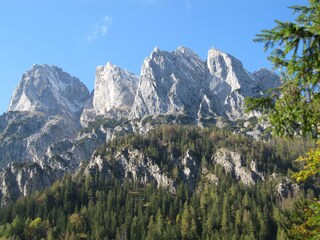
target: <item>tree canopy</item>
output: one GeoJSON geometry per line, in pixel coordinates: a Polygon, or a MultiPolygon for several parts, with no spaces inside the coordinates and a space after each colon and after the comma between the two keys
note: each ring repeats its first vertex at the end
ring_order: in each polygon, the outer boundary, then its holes
{"type": "MultiPolygon", "coordinates": [[[[255,99],[250,97],[247,101],[248,110],[263,110],[275,133],[279,135],[292,136],[299,135],[306,136],[318,139],[316,147],[308,151],[307,155],[299,158],[297,162],[303,162],[304,166],[300,171],[293,175],[298,182],[304,182],[311,178],[318,179],[313,183],[316,185],[319,179],[320,168],[320,142],[319,138],[320,124],[320,35],[320,0],[309,0],[309,6],[294,6],[290,7],[297,16],[295,22],[288,22],[276,21],[276,27],[270,30],[264,30],[259,34],[257,34],[256,42],[263,42],[265,45],[265,51],[272,49],[269,59],[282,76],[283,84],[279,88],[275,89],[266,97],[255,99]]],[[[297,202],[295,210],[290,214],[288,237],[295,239],[319,239],[320,235],[320,203],[319,198],[316,198],[304,207],[304,216],[298,219],[294,217],[299,208],[297,202]]]]}
{"type": "Polygon", "coordinates": [[[250,98],[247,102],[248,110],[259,109],[265,111],[274,130],[277,134],[290,136],[297,135],[310,135],[315,138],[319,138],[320,106],[320,91],[319,87],[320,61],[320,0],[309,0],[310,6],[294,6],[290,7],[294,13],[298,14],[295,22],[284,22],[276,20],[276,26],[270,30],[262,30],[262,32],[256,35],[255,42],[263,42],[265,45],[265,51],[272,50],[269,57],[275,68],[279,70],[282,77],[283,85],[273,91],[269,96],[258,99],[250,98]]]}

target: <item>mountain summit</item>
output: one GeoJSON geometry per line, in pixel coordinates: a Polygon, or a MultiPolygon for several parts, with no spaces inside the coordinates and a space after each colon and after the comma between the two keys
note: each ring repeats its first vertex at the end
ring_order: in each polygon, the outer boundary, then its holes
{"type": "MultiPolygon", "coordinates": [[[[123,171],[124,175],[137,174],[135,169],[139,169],[146,175],[146,182],[153,178],[160,184],[172,185],[173,182],[160,172],[154,170],[160,167],[148,161],[140,151],[121,152],[115,157],[120,165],[116,167],[109,165],[103,160],[105,155],[96,153],[101,145],[119,136],[130,134],[145,134],[158,125],[163,124],[193,124],[201,126],[214,125],[220,128],[231,126],[237,131],[257,138],[264,128],[257,123],[255,116],[244,113],[244,99],[248,96],[260,96],[270,89],[280,85],[280,79],[276,74],[266,69],[262,69],[250,74],[237,58],[216,49],[209,49],[207,60],[202,60],[198,55],[188,48],[181,46],[172,52],[164,51],[156,47],[143,62],[140,77],[109,62],[104,66],[98,66],[96,70],[95,87],[91,95],[86,87],[79,79],[68,74],[58,67],[47,65],[33,65],[31,69],[24,74],[12,97],[8,112],[0,117],[0,169],[0,205],[5,204],[16,198],[49,185],[65,173],[76,171],[85,160],[92,166],[108,166],[123,171]]],[[[188,173],[187,166],[190,161],[191,170],[196,172],[200,169],[193,162],[192,151],[186,151],[188,157],[180,156],[186,162],[179,167],[188,173]]],[[[248,174],[246,182],[255,182],[248,174]]],[[[186,179],[194,179],[187,174],[186,179]]],[[[242,167],[239,162],[235,166],[242,167]]]]}
{"type": "Polygon", "coordinates": [[[244,99],[248,96],[256,96],[262,94],[271,87],[276,87],[280,85],[280,79],[276,74],[266,69],[262,69],[252,74],[245,70],[240,60],[228,54],[216,49],[210,49],[206,61],[202,60],[198,55],[188,48],[181,46],[172,52],[162,51],[157,46],[143,62],[140,77],[118,67],[108,64],[106,66],[97,68],[96,83],[95,90],[91,102],[86,109],[82,117],[82,123],[86,125],[98,116],[121,118],[138,119],[148,116],[163,114],[186,115],[193,118],[196,123],[205,118],[213,118],[220,116],[230,120],[245,119],[249,117],[244,113],[244,99]],[[274,83],[268,83],[267,79],[271,79],[274,83]]]}
{"type": "Polygon", "coordinates": [[[47,115],[55,115],[60,114],[71,117],[78,116],[82,111],[84,103],[89,97],[89,92],[86,86],[77,78],[71,76],[60,68],[55,66],[43,65],[33,65],[31,70],[27,71],[22,77],[21,81],[14,91],[9,107],[9,111],[41,112],[47,115]]]}
{"type": "Polygon", "coordinates": [[[96,70],[96,75],[94,92],[90,99],[87,103],[81,117],[81,122],[84,126],[90,121],[98,117],[111,118],[127,118],[131,110],[136,92],[137,86],[139,81],[139,77],[132,73],[108,62],[105,66],[98,66],[96,70]]]}

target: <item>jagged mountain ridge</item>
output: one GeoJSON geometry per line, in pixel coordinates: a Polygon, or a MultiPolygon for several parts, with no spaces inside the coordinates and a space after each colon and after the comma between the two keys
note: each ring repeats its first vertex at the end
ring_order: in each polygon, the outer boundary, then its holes
{"type": "MultiPolygon", "coordinates": [[[[55,177],[49,180],[46,176],[54,172],[54,176],[59,177],[64,172],[70,172],[78,168],[82,161],[96,161],[91,158],[97,147],[115,137],[128,133],[144,133],[160,123],[171,123],[178,124],[183,122],[201,125],[206,121],[221,127],[225,126],[225,121],[234,121],[240,119],[249,119],[249,115],[244,114],[243,109],[244,97],[249,96],[262,95],[270,86],[276,87],[280,84],[279,77],[267,69],[263,69],[251,74],[244,69],[241,62],[230,55],[214,49],[209,50],[207,61],[203,60],[191,50],[180,46],[175,52],[162,51],[158,48],[154,49],[150,56],[144,61],[140,77],[110,63],[105,66],[97,66],[95,88],[90,96],[85,85],[58,67],[45,65],[34,65],[31,70],[24,74],[12,97],[8,113],[0,117],[0,167],[5,167],[8,163],[17,162],[26,162],[26,167],[22,164],[19,169],[30,173],[30,179],[24,176],[25,181],[21,181],[21,171],[12,171],[11,167],[1,170],[1,179],[4,183],[0,189],[1,194],[6,202],[15,196],[28,193],[33,189],[40,189],[54,181],[55,177]],[[34,169],[41,169],[40,173],[45,177],[37,179],[46,179],[42,185],[40,180],[36,186],[31,186],[37,174],[33,174],[34,169]],[[8,183],[16,180],[15,186],[25,190],[16,191],[13,195],[8,192],[8,183]],[[106,124],[98,121],[107,118],[117,120],[115,124],[106,124]],[[81,125],[89,129],[81,133],[81,125]],[[119,123],[119,119],[127,119],[126,122],[119,123]],[[34,162],[31,169],[27,162],[34,162]],[[270,77],[274,83],[268,83],[270,77]],[[92,123],[97,126],[91,128],[92,123]]],[[[145,174],[151,174],[147,168],[145,174]]]]}
{"type": "Polygon", "coordinates": [[[71,118],[78,118],[82,111],[84,102],[89,98],[89,92],[86,86],[77,78],[71,76],[60,68],[54,66],[44,65],[33,65],[31,70],[28,71],[23,75],[21,80],[14,92],[9,106],[8,111],[40,112],[49,116],[56,115],[62,115],[71,118]]]}
{"type": "Polygon", "coordinates": [[[119,119],[128,117],[132,107],[139,80],[139,77],[132,73],[108,62],[105,66],[98,66],[96,70],[96,74],[95,87],[94,91],[90,99],[86,104],[80,120],[83,126],[87,126],[89,122],[94,120],[98,116],[102,116],[106,118],[115,118],[119,119]]]}
{"type": "Polygon", "coordinates": [[[230,120],[245,119],[250,116],[244,113],[244,99],[248,96],[257,96],[263,94],[271,87],[276,87],[280,85],[280,78],[270,70],[263,68],[252,74],[245,70],[241,62],[232,56],[215,49],[208,50],[208,60],[204,61],[190,49],[180,46],[173,52],[161,51],[157,46],[143,62],[139,81],[137,76],[111,64],[97,68],[96,83],[92,98],[86,106],[81,118],[81,123],[85,126],[95,120],[97,116],[118,118],[140,119],[147,116],[162,114],[183,114],[194,118],[195,123],[202,119],[222,116],[230,120]],[[272,78],[272,84],[264,80],[272,78]]]}
{"type": "Polygon", "coordinates": [[[54,66],[44,65],[33,65],[32,69],[23,74],[22,78],[15,90],[11,99],[8,112],[0,117],[0,168],[11,162],[38,162],[51,144],[58,142],[64,139],[74,139],[81,127],[79,119],[85,102],[89,99],[89,92],[86,86],[78,79],[69,75],[60,68],[54,66]]]}

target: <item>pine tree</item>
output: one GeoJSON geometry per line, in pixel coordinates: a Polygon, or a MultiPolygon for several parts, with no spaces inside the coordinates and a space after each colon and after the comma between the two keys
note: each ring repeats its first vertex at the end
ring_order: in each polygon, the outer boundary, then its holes
{"type": "MultiPolygon", "coordinates": [[[[256,41],[265,43],[265,49],[276,48],[271,53],[269,58],[276,68],[281,71],[283,81],[283,85],[275,90],[266,97],[255,99],[252,98],[247,101],[248,110],[258,109],[264,110],[273,128],[275,133],[292,137],[298,135],[308,136],[318,139],[320,128],[320,97],[319,93],[320,79],[320,0],[309,0],[309,6],[292,6],[293,12],[299,14],[294,22],[286,22],[276,21],[277,26],[270,30],[264,30],[257,36],[256,41]]],[[[309,205],[312,213],[307,220],[300,227],[304,229],[308,237],[320,238],[320,209],[319,198],[309,205]],[[313,226],[309,229],[302,226],[308,224],[309,219],[313,226]]],[[[320,155],[315,153],[320,153],[320,144],[316,149],[310,152],[308,157],[299,159],[306,162],[306,168],[300,171],[296,176],[298,180],[304,181],[307,176],[315,176],[319,177],[320,169],[320,155]]]]}
{"type": "Polygon", "coordinates": [[[264,109],[268,111],[269,120],[278,134],[292,136],[296,134],[310,134],[314,137],[318,137],[320,113],[318,110],[320,105],[319,91],[320,59],[320,4],[319,0],[309,0],[309,6],[295,6],[291,7],[295,13],[299,13],[295,22],[286,22],[276,21],[277,26],[270,30],[263,30],[254,41],[265,43],[265,49],[276,48],[271,53],[269,60],[280,70],[283,77],[284,84],[270,95],[266,97],[258,99],[249,99],[248,104],[249,110],[256,109],[264,109]]]}

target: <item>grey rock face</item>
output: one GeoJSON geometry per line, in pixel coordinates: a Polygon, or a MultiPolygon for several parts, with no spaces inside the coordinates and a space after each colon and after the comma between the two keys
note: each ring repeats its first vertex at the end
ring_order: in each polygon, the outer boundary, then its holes
{"type": "Polygon", "coordinates": [[[93,102],[93,106],[97,114],[98,115],[106,116],[110,111],[114,110],[115,114],[121,116],[127,116],[131,109],[136,91],[139,79],[137,76],[110,63],[105,66],[101,66],[97,67],[96,81],[93,102]]]}
{"type": "Polygon", "coordinates": [[[90,97],[85,104],[84,107],[83,111],[80,117],[80,123],[82,127],[88,127],[90,122],[94,122],[97,117],[96,111],[95,110],[93,106],[94,91],[93,91],[90,97]]]}
{"type": "Polygon", "coordinates": [[[4,168],[0,172],[0,201],[3,204],[15,199],[21,195],[25,195],[49,185],[64,173],[70,169],[64,161],[56,156],[50,158],[50,161],[43,161],[48,157],[44,157],[50,146],[62,141],[66,142],[71,141],[75,138],[80,128],[79,118],[85,103],[89,97],[89,93],[85,85],[78,79],[71,76],[58,67],[45,65],[34,65],[31,70],[24,74],[19,84],[15,90],[11,100],[8,113],[0,116],[0,168],[4,168]]]}
{"type": "Polygon", "coordinates": [[[215,49],[209,49],[207,60],[203,61],[200,57],[190,50],[184,47],[179,47],[173,52],[162,51],[156,47],[143,63],[140,78],[129,72],[109,63],[105,66],[97,66],[95,90],[91,98],[87,103],[81,117],[81,126],[86,126],[98,117],[117,118],[141,119],[147,116],[168,114],[175,115],[185,115],[194,119],[194,123],[213,122],[219,115],[232,121],[249,118],[253,114],[245,114],[244,109],[244,99],[249,96],[260,96],[266,93],[268,89],[276,87],[281,84],[278,76],[269,70],[261,69],[252,74],[245,70],[241,62],[233,56],[215,49]]]}
{"type": "Polygon", "coordinates": [[[157,48],[152,52],[150,56],[144,61],[141,72],[141,77],[130,117],[133,118],[140,118],[147,115],[162,114],[184,113],[195,116],[197,113],[199,106],[204,94],[202,91],[204,84],[206,73],[206,69],[204,63],[197,55],[187,48],[179,47],[176,51],[171,53],[165,51],[161,51],[157,48]]]}
{"type": "Polygon", "coordinates": [[[217,151],[212,158],[213,162],[223,167],[227,173],[230,173],[235,177],[240,180],[246,185],[254,185],[257,180],[257,179],[262,178],[262,176],[257,170],[255,166],[255,163],[251,163],[250,167],[244,165],[243,160],[241,154],[229,150],[225,148],[222,148],[217,151]]]}
{"type": "Polygon", "coordinates": [[[244,117],[244,103],[245,97],[254,95],[253,90],[255,86],[255,82],[253,77],[244,69],[242,64],[239,60],[228,54],[222,52],[215,49],[210,49],[208,53],[207,64],[208,69],[210,73],[209,81],[210,87],[209,85],[210,90],[213,94],[217,96],[219,108],[221,109],[220,115],[225,115],[231,120],[235,120],[244,117]]]}
{"type": "Polygon", "coordinates": [[[296,185],[298,184],[292,182],[289,178],[285,177],[284,176],[281,180],[281,181],[277,186],[277,192],[280,198],[285,198],[289,197],[289,194],[293,194],[297,193],[299,189],[299,185],[296,185]]]}
{"type": "Polygon", "coordinates": [[[84,126],[88,126],[89,122],[94,121],[96,117],[113,118],[118,119],[123,118],[127,118],[131,110],[136,92],[139,79],[136,75],[126,70],[120,68],[108,62],[106,66],[98,66],[96,72],[95,90],[91,98],[86,105],[81,117],[81,124],[84,126]]]}
{"type": "MultiPolygon", "coordinates": [[[[158,186],[170,189],[170,191],[175,191],[174,185],[174,181],[167,176],[163,171],[161,171],[160,167],[144,154],[139,151],[135,149],[125,149],[121,152],[115,153],[112,162],[99,154],[94,154],[94,155],[85,171],[88,175],[92,171],[97,170],[104,173],[107,176],[114,176],[119,179],[129,178],[135,180],[140,179],[141,182],[146,184],[152,181],[156,182],[158,186]]],[[[106,149],[107,153],[111,153],[111,149],[106,149]]]]}
{"type": "Polygon", "coordinates": [[[79,118],[85,103],[89,97],[89,93],[85,85],[78,79],[71,76],[58,67],[45,65],[33,65],[32,69],[24,74],[12,97],[8,113],[0,117],[0,167],[4,167],[7,163],[15,161],[20,162],[27,162],[29,161],[38,162],[51,144],[58,142],[64,139],[73,139],[77,134],[80,127],[79,118]]]}
{"type": "Polygon", "coordinates": [[[220,91],[227,87],[227,93],[233,92],[237,90],[242,90],[243,94],[248,95],[252,94],[253,80],[249,73],[244,69],[242,64],[239,60],[232,56],[228,54],[212,48],[208,51],[207,66],[209,71],[211,75],[210,88],[211,91],[216,91],[217,95],[224,93],[220,91]],[[217,85],[222,85],[220,87],[217,85]]]}
{"type": "MultiPolygon", "coordinates": [[[[97,147],[119,135],[135,132],[143,134],[155,126],[165,122],[187,124],[197,123],[201,126],[203,122],[215,123],[217,127],[225,125],[224,119],[231,121],[250,118],[243,111],[245,97],[267,94],[268,89],[277,87],[281,84],[278,75],[266,69],[261,69],[251,74],[244,69],[241,62],[230,55],[214,49],[209,50],[207,60],[203,61],[191,50],[180,46],[175,52],[160,51],[157,47],[143,63],[140,78],[133,74],[109,63],[105,66],[97,66],[95,88],[91,96],[81,80],[71,76],[58,67],[43,65],[34,65],[31,70],[24,74],[12,97],[8,112],[0,117],[0,169],[0,201],[4,204],[10,200],[47,186],[63,173],[73,171],[84,161],[91,160],[88,170],[89,172],[97,166],[99,171],[106,170],[108,174],[117,174],[122,177],[139,178],[143,182],[153,181],[174,191],[174,181],[154,162],[144,154],[134,149],[116,153],[113,163],[101,156],[93,155],[97,147]],[[128,121],[117,124],[102,122],[106,118],[128,121]],[[88,127],[79,133],[81,126],[88,127]],[[18,161],[19,165],[7,164],[18,161]]],[[[256,179],[264,177],[253,166],[244,166],[241,155],[221,148],[212,158],[215,163],[222,165],[225,169],[247,185],[254,184],[256,179]]],[[[201,171],[198,160],[189,150],[177,159],[172,159],[185,180],[192,189],[201,171]]],[[[205,177],[211,182],[216,184],[220,181],[213,173],[207,172],[205,177]]],[[[251,135],[258,135],[253,127],[251,135]]]]}
{"type": "Polygon", "coordinates": [[[9,107],[9,111],[41,112],[50,115],[60,115],[67,116],[71,118],[78,118],[83,108],[84,104],[89,97],[89,93],[87,87],[78,79],[69,75],[60,68],[54,66],[44,65],[33,65],[32,69],[24,74],[12,97],[9,107]]]}
{"type": "MultiPolygon", "coordinates": [[[[171,174],[169,174],[159,165],[150,158],[144,153],[136,149],[124,148],[120,151],[114,153],[112,149],[106,148],[103,154],[97,153],[99,152],[94,153],[85,171],[86,174],[97,171],[101,172],[107,176],[112,176],[122,180],[126,178],[138,180],[145,184],[152,182],[155,182],[159,186],[166,188],[173,192],[176,192],[176,182],[171,174]]],[[[220,148],[212,157],[212,163],[222,166],[228,174],[232,174],[233,177],[248,186],[253,185],[259,180],[264,181],[264,176],[257,170],[254,162],[246,166],[243,160],[243,155],[225,148],[220,148]]],[[[197,180],[202,179],[218,185],[220,180],[214,175],[212,171],[200,165],[199,160],[189,148],[184,154],[176,158],[172,158],[171,161],[174,165],[182,181],[184,181],[191,190],[195,190],[197,187],[197,180]]]]}
{"type": "Polygon", "coordinates": [[[188,149],[185,154],[185,155],[181,160],[180,167],[184,175],[185,180],[192,189],[195,186],[197,177],[199,176],[199,164],[197,159],[192,151],[193,150],[188,149]]]}
{"type": "Polygon", "coordinates": [[[56,180],[63,175],[63,172],[49,167],[41,167],[38,163],[18,164],[9,164],[6,168],[0,170],[0,207],[11,202],[21,196],[25,196],[32,193],[32,192],[37,191],[49,186],[56,180]]]}
{"type": "Polygon", "coordinates": [[[78,130],[70,119],[64,118],[60,116],[47,116],[42,113],[20,112],[8,112],[7,114],[0,116],[0,121],[3,127],[0,133],[0,167],[4,167],[11,162],[18,162],[39,161],[40,159],[46,151],[49,145],[55,142],[60,141],[65,138],[71,138],[75,136],[78,130]]]}
{"type": "Polygon", "coordinates": [[[256,81],[256,91],[259,91],[259,94],[262,95],[268,93],[268,91],[278,87],[282,84],[281,83],[279,76],[274,72],[265,68],[262,68],[252,74],[256,81]]]}
{"type": "Polygon", "coordinates": [[[271,87],[276,87],[280,85],[280,81],[277,75],[266,69],[262,69],[252,74],[245,70],[241,62],[237,59],[230,55],[214,49],[209,50],[207,61],[205,62],[189,49],[180,46],[176,51],[172,52],[160,51],[157,47],[143,63],[140,80],[130,116],[131,119],[144,117],[149,115],[166,114],[184,114],[190,116],[199,121],[216,117],[221,116],[225,117],[232,121],[239,119],[245,119],[251,116],[244,113],[244,101],[246,97],[262,95],[271,87]]]}

